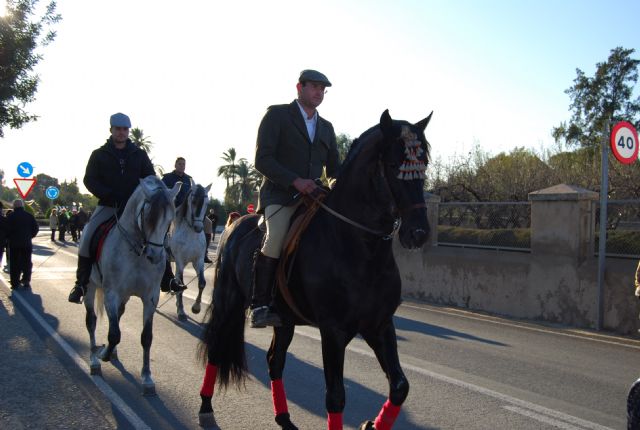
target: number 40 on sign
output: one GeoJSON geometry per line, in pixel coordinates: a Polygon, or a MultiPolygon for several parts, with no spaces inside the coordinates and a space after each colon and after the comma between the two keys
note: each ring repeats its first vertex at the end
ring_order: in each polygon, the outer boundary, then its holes
{"type": "Polygon", "coordinates": [[[624,164],[632,164],[638,157],[638,133],[633,125],[626,121],[621,121],[615,125],[611,133],[611,148],[614,155],[618,161],[624,164]]]}

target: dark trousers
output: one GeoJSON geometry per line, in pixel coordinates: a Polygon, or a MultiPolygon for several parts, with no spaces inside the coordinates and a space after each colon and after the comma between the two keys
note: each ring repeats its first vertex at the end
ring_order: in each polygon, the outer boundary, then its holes
{"type": "Polygon", "coordinates": [[[65,235],[66,231],[66,227],[60,227],[59,230],[59,240],[64,242],[65,240],[66,242],[65,235]]]}
{"type": "Polygon", "coordinates": [[[55,237],[56,229],[51,229],[51,241],[55,241],[55,237]]]}
{"type": "Polygon", "coordinates": [[[76,242],[78,241],[77,231],[76,228],[71,227],[70,231],[72,238],[73,241],[76,242]]]}
{"type": "Polygon", "coordinates": [[[208,251],[212,237],[212,234],[205,234],[206,243],[205,252],[205,257],[208,256],[208,251]]]}
{"type": "Polygon", "coordinates": [[[32,271],[32,263],[31,259],[32,255],[32,248],[27,248],[11,247],[9,255],[10,263],[10,281],[13,286],[18,286],[21,280],[24,283],[30,283],[32,271]]]}
{"type": "Polygon", "coordinates": [[[3,259],[4,249],[5,248],[5,244],[0,244],[0,267],[1,269],[1,264],[3,259]]]}

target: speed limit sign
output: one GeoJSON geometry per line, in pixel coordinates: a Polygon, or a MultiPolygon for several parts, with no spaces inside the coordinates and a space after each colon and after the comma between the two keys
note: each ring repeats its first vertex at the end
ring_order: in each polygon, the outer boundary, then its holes
{"type": "Polygon", "coordinates": [[[633,125],[626,121],[621,121],[614,126],[611,135],[611,148],[614,155],[618,161],[624,164],[632,164],[638,157],[638,133],[633,125]]]}

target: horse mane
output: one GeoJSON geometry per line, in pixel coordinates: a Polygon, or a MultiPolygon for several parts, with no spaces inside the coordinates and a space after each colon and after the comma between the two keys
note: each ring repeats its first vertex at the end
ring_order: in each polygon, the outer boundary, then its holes
{"type": "Polygon", "coordinates": [[[155,229],[163,214],[164,210],[168,203],[170,203],[166,193],[162,187],[159,187],[154,190],[152,195],[149,201],[150,208],[148,216],[150,217],[148,219],[149,227],[151,230],[155,229]]]}
{"type": "Polygon", "coordinates": [[[375,125],[361,134],[360,136],[353,141],[337,175],[338,179],[343,175],[346,174],[358,158],[360,153],[371,145],[372,137],[380,132],[379,125],[375,125]]]}

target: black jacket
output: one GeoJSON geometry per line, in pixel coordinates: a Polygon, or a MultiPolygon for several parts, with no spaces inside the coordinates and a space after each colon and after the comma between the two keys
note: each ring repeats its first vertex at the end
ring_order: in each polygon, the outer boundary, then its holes
{"type": "Polygon", "coordinates": [[[123,208],[128,200],[135,190],[139,183],[139,179],[155,174],[153,166],[146,152],[136,146],[128,139],[124,151],[124,163],[121,167],[118,153],[110,137],[105,144],[92,152],[85,171],[84,183],[88,190],[99,199],[98,205],[105,206],[123,208]]]}
{"type": "Polygon", "coordinates": [[[8,230],[9,233],[8,238],[10,248],[31,248],[32,244],[31,239],[37,235],[39,228],[35,218],[30,213],[26,211],[21,207],[15,209],[7,218],[8,230]]]}
{"type": "Polygon", "coordinates": [[[175,207],[179,206],[184,200],[191,187],[193,178],[185,173],[181,177],[174,171],[163,175],[162,180],[168,188],[172,188],[178,181],[183,182],[180,190],[175,199],[175,207]]]}
{"type": "Polygon", "coordinates": [[[6,244],[6,242],[8,235],[8,222],[6,217],[1,214],[0,215],[0,248],[6,244]]]}

